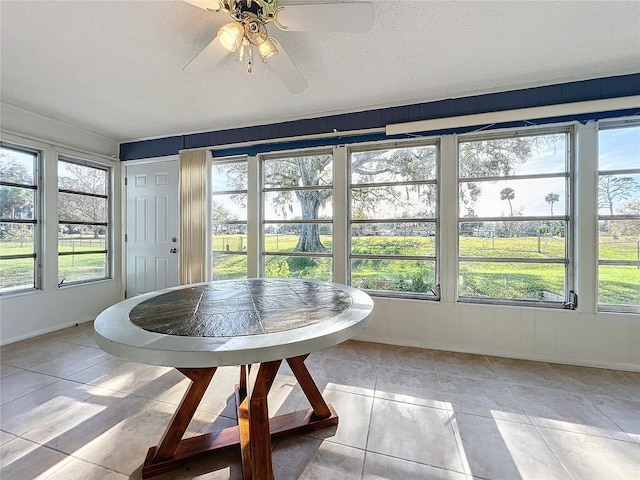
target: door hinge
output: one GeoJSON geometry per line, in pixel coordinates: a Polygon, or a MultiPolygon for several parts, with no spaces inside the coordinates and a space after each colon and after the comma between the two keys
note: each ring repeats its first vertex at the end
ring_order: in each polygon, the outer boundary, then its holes
{"type": "Polygon", "coordinates": [[[127,242],[128,240],[128,236],[126,233],[124,236],[124,241],[127,242]]]}
{"type": "Polygon", "coordinates": [[[568,300],[567,302],[563,304],[565,308],[572,310],[576,309],[578,305],[578,296],[572,289],[569,293],[568,300]]]}
{"type": "Polygon", "coordinates": [[[128,179],[126,176],[124,180],[124,185],[127,186],[128,184],[128,179]]]}

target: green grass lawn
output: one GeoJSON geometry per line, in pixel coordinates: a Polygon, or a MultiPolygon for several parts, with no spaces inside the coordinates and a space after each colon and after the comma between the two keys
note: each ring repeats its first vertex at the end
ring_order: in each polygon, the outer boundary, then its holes
{"type": "MultiPolygon", "coordinates": [[[[561,264],[526,264],[511,262],[471,262],[460,263],[459,291],[462,296],[525,299],[538,299],[541,291],[563,296],[564,270],[561,264]]],[[[353,286],[369,289],[416,292],[433,295],[436,285],[435,265],[431,261],[364,259],[353,259],[351,267],[353,286]]],[[[565,241],[559,237],[490,238],[460,237],[460,253],[462,257],[513,258],[537,258],[558,259],[564,257],[565,241]]],[[[634,266],[600,266],[599,271],[599,303],[640,305],[640,269],[634,266]]],[[[352,242],[352,252],[358,254],[416,255],[435,256],[435,237],[355,237],[352,242]]],[[[267,277],[291,277],[330,280],[332,265],[331,258],[305,258],[266,254],[265,259],[265,271],[267,277]]],[[[66,255],[59,258],[59,279],[65,279],[65,283],[105,277],[105,254],[66,255]]],[[[0,260],[1,287],[8,287],[33,284],[34,259],[0,260]]],[[[638,259],[638,243],[633,239],[600,236],[600,254],[602,258],[632,260],[638,259]]],[[[247,269],[247,255],[230,255],[214,253],[213,279],[245,278],[247,269]]],[[[213,239],[214,252],[246,252],[247,235],[216,235],[213,239]]],[[[269,234],[265,251],[283,253],[293,251],[298,241],[297,235],[269,234]]],[[[104,240],[86,238],[60,242],[60,251],[78,252],[103,248],[104,240]]],[[[32,252],[32,245],[16,242],[0,242],[0,255],[27,254],[32,252]]],[[[327,250],[331,252],[331,236],[325,235],[320,239],[327,250]]]]}
{"type": "MultiPolygon", "coordinates": [[[[58,262],[58,272],[59,280],[67,283],[104,278],[106,274],[106,254],[81,254],[79,255],[68,255],[60,256],[58,262]]],[[[23,259],[0,259],[0,288],[23,286],[31,286],[34,282],[34,261],[31,257],[23,259]]],[[[105,238],[77,238],[65,238],[59,241],[59,252],[82,252],[105,249],[105,238]]],[[[10,255],[29,254],[33,253],[32,244],[16,242],[0,242],[0,256],[10,255]]]]}

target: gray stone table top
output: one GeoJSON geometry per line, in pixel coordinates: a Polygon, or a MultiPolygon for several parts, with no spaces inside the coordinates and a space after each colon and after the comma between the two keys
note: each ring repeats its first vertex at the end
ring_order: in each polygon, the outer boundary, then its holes
{"type": "Polygon", "coordinates": [[[95,321],[95,339],[99,346],[113,355],[142,363],[179,367],[207,367],[255,363],[293,357],[331,346],[353,337],[368,325],[372,317],[373,303],[370,297],[362,291],[340,284],[304,279],[247,279],[210,282],[181,286],[150,293],[122,301],[101,313],[95,321]]]}

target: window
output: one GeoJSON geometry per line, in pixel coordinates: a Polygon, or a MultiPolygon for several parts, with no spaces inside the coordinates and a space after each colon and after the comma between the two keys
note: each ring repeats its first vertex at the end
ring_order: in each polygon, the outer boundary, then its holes
{"type": "Polygon", "coordinates": [[[332,271],[333,215],[332,154],[324,152],[281,158],[265,158],[262,163],[263,187],[262,196],[263,206],[262,239],[263,272],[265,277],[304,278],[330,281],[333,277],[332,271]]]}
{"type": "Polygon", "coordinates": [[[39,225],[40,220],[38,179],[39,153],[2,144],[0,148],[0,293],[12,292],[17,290],[39,288],[38,266],[40,262],[39,225]]]}
{"type": "Polygon", "coordinates": [[[436,173],[437,146],[433,145],[350,152],[350,247],[349,264],[351,285],[377,294],[439,298],[438,272],[436,260],[438,199],[436,173]]]}
{"type": "Polygon", "coordinates": [[[554,131],[527,135],[519,134],[470,138],[459,143],[459,227],[458,298],[467,301],[481,301],[485,299],[496,299],[511,302],[533,302],[562,305],[568,297],[571,287],[570,252],[571,228],[570,205],[570,133],[554,131]]]}
{"type": "Polygon", "coordinates": [[[599,136],[598,219],[599,220],[598,301],[601,309],[617,310],[628,309],[638,311],[640,304],[640,123],[623,125],[612,124],[600,130],[599,136]]]}
{"type": "Polygon", "coordinates": [[[212,166],[211,176],[212,180],[212,280],[246,278],[247,274],[247,163],[246,159],[215,161],[212,166]]]}
{"type": "Polygon", "coordinates": [[[102,166],[67,158],[59,158],[58,165],[58,285],[99,280],[109,278],[110,227],[109,216],[110,170],[102,166]]]}

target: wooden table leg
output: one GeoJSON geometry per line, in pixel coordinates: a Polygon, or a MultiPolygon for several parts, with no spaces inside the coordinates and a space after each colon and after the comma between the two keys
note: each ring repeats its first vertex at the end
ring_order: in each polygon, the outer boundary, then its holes
{"type": "Polygon", "coordinates": [[[322,419],[330,417],[332,413],[305,365],[304,361],[308,356],[308,354],[287,359],[287,362],[299,383],[311,405],[317,418],[322,419]]]}
{"type": "Polygon", "coordinates": [[[181,402],[173,416],[157,447],[152,447],[149,452],[142,471],[143,478],[153,470],[153,464],[170,460],[174,455],[191,420],[207,389],[216,370],[215,366],[214,368],[178,368],[179,371],[192,380],[181,402]]]}
{"type": "Polygon", "coordinates": [[[219,432],[213,432],[182,439],[184,434],[215,372],[216,368],[177,369],[193,380],[157,447],[150,448],[142,469],[142,477],[147,478],[177,469],[187,460],[203,455],[241,447],[244,480],[274,480],[271,452],[271,438],[322,429],[338,424],[338,417],[332,406],[326,403],[303,362],[308,355],[286,359],[310,403],[311,408],[269,418],[267,397],[276,375],[281,361],[266,362],[251,369],[241,367],[241,380],[236,392],[236,401],[238,409],[238,426],[227,428],[219,432]]]}
{"type": "Polygon", "coordinates": [[[239,418],[239,428],[242,453],[244,480],[274,480],[271,451],[271,437],[269,427],[269,418],[267,397],[282,360],[277,361],[265,362],[260,365],[254,382],[248,381],[247,386],[247,396],[240,408],[244,410],[248,400],[248,410],[246,416],[246,421],[239,418]]]}

